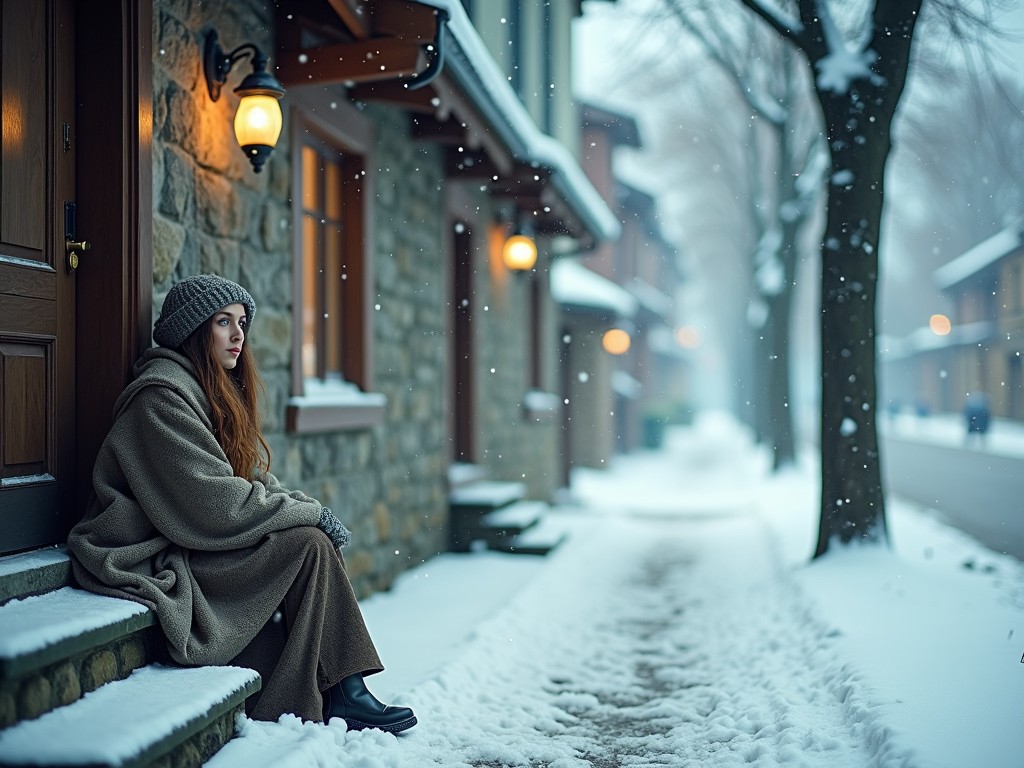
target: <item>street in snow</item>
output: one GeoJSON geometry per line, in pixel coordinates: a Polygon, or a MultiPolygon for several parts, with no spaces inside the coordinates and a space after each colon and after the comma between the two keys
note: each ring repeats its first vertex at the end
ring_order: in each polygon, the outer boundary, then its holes
{"type": "Polygon", "coordinates": [[[608,472],[577,471],[573,486],[577,503],[560,508],[554,523],[572,532],[568,543],[547,558],[510,558],[492,553],[441,556],[402,577],[393,591],[367,600],[364,610],[389,668],[373,682],[376,690],[416,709],[421,725],[398,738],[374,730],[348,734],[339,723],[326,727],[284,717],[277,725],[243,720],[239,737],[206,764],[211,768],[251,766],[548,766],[555,768],[622,766],[1009,766],[1018,765],[1024,738],[1016,722],[1024,706],[1024,569],[1017,560],[986,550],[915,505],[890,502],[893,551],[851,548],[807,565],[816,532],[815,468],[809,464],[771,478],[765,457],[732,421],[713,416],[671,432],[664,450],[617,458],[608,472]]]}

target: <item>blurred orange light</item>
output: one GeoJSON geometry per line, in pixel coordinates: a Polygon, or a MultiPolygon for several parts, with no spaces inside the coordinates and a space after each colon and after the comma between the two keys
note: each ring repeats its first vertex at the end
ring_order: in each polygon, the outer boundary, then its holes
{"type": "Polygon", "coordinates": [[[688,326],[681,326],[676,329],[675,336],[677,343],[681,346],[688,349],[695,349],[699,347],[701,343],[700,333],[695,327],[687,325],[688,326]]]}
{"type": "Polygon", "coordinates": [[[620,355],[624,354],[629,350],[631,343],[631,339],[629,335],[625,330],[614,328],[605,332],[602,339],[602,345],[606,352],[613,355],[620,355]]]}
{"type": "Polygon", "coordinates": [[[949,318],[942,314],[933,314],[929,320],[929,326],[931,331],[935,334],[941,336],[948,335],[951,331],[951,322],[949,318]]]}
{"type": "Polygon", "coordinates": [[[508,269],[514,271],[527,271],[532,269],[537,259],[537,247],[533,239],[520,233],[508,238],[504,245],[503,252],[503,260],[508,269]]]}

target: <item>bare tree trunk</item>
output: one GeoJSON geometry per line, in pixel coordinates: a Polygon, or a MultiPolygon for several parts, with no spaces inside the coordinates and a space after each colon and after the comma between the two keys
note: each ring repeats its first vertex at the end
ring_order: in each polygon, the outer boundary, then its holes
{"type": "Polygon", "coordinates": [[[822,255],[821,296],[821,359],[822,381],[821,423],[822,479],[819,535],[815,557],[827,552],[831,540],[887,542],[886,520],[876,419],[876,291],[878,275],[878,248],[884,193],[885,164],[891,147],[891,124],[905,84],[912,38],[922,0],[881,3],[875,11],[873,38],[869,50],[877,54],[871,66],[873,77],[855,80],[846,90],[817,88],[832,160],[827,216],[822,255]]]}

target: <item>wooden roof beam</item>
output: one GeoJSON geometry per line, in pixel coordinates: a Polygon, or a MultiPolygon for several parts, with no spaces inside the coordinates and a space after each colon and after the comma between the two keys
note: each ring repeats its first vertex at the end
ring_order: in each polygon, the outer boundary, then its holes
{"type": "Polygon", "coordinates": [[[427,87],[412,91],[406,88],[403,82],[399,80],[383,80],[375,82],[367,82],[355,85],[348,92],[349,98],[354,101],[376,102],[398,107],[422,115],[434,115],[438,108],[437,103],[437,97],[431,88],[427,87]]]}
{"type": "Polygon", "coordinates": [[[371,36],[368,24],[370,15],[369,3],[365,0],[327,0],[329,5],[357,40],[366,40],[371,36]]]}
{"type": "Polygon", "coordinates": [[[414,139],[452,145],[467,145],[466,128],[455,120],[442,121],[426,115],[416,115],[411,118],[411,134],[414,139]]]}
{"type": "Polygon", "coordinates": [[[428,6],[410,3],[405,0],[379,0],[374,9],[373,24],[375,34],[395,36],[423,44],[435,42],[436,32],[436,11],[428,6]]]}
{"type": "Polygon", "coordinates": [[[361,83],[414,75],[427,65],[419,44],[395,38],[376,38],[371,40],[333,45],[297,51],[281,52],[277,75],[278,79],[285,87],[301,85],[339,83],[361,83]]]}

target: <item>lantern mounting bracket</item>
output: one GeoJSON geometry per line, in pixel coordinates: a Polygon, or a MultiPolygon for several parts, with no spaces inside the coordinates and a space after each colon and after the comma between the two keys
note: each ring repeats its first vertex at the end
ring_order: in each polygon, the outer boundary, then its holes
{"type": "Polygon", "coordinates": [[[228,53],[224,53],[218,42],[218,36],[216,30],[210,30],[205,34],[203,63],[204,75],[211,100],[215,102],[220,98],[222,87],[226,82],[229,73],[236,63],[247,56],[251,58],[253,70],[234,91],[244,91],[249,94],[265,93],[279,98],[284,95],[284,89],[276,79],[266,69],[270,59],[254,43],[244,43],[228,53]]]}

